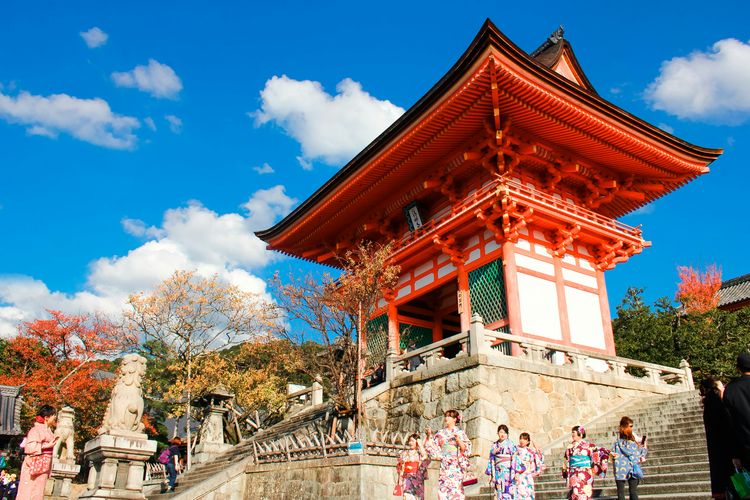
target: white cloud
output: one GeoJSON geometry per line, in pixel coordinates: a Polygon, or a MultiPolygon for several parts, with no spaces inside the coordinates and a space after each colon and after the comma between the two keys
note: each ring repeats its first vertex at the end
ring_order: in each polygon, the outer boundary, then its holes
{"type": "Polygon", "coordinates": [[[633,216],[642,215],[647,215],[651,214],[655,212],[656,207],[654,203],[650,203],[637,209],[628,215],[635,215],[633,216]]]}
{"type": "Polygon", "coordinates": [[[56,94],[48,96],[33,95],[27,92],[22,92],[15,96],[0,93],[0,118],[12,123],[16,123],[28,126],[27,130],[28,134],[55,137],[60,133],[66,133],[80,140],[104,147],[116,149],[130,149],[135,146],[137,139],[133,132],[141,124],[136,118],[113,113],[107,102],[100,98],[82,99],[64,94],[56,94]]]}
{"type": "Polygon", "coordinates": [[[120,221],[124,231],[127,233],[137,237],[141,237],[158,238],[164,236],[163,231],[155,226],[148,226],[142,221],[138,219],[124,218],[120,221]]]}
{"type": "Polygon", "coordinates": [[[144,123],[148,126],[148,128],[155,132],[157,128],[153,119],[149,116],[144,119],[144,123]]]}
{"type": "Polygon", "coordinates": [[[256,127],[272,121],[300,143],[302,151],[301,164],[309,167],[312,160],[321,160],[327,164],[338,165],[349,160],[399,117],[405,111],[387,100],[379,100],[363,90],[361,84],[347,78],[338,83],[336,96],[328,94],[319,82],[307,80],[301,81],[283,75],[270,78],[260,93],[261,103],[260,109],[250,114],[255,120],[256,127]]]}
{"type": "Polygon", "coordinates": [[[265,282],[252,273],[270,263],[277,255],[265,249],[265,244],[254,235],[253,231],[268,227],[279,217],[288,213],[296,202],[285,193],[284,186],[279,186],[255,192],[243,206],[245,213],[219,214],[196,202],[166,211],[160,227],[148,226],[137,219],[123,219],[122,226],[128,233],[149,238],[143,244],[129,251],[126,255],[100,258],[91,263],[84,290],[70,294],[50,290],[43,282],[27,276],[0,276],[0,336],[6,337],[14,334],[19,321],[26,321],[43,316],[46,308],[59,309],[69,313],[87,313],[99,311],[115,315],[122,310],[129,294],[149,289],[179,269],[195,269],[202,277],[217,274],[224,280],[248,291],[264,294],[269,301],[265,282]]]}
{"type": "Polygon", "coordinates": [[[160,63],[154,59],[150,59],[147,65],[142,65],[136,66],[133,70],[125,72],[113,72],[111,76],[113,81],[117,86],[135,88],[148,93],[157,98],[161,98],[176,99],[183,87],[180,79],[173,69],[168,65],[160,63]]]}
{"type": "Polygon", "coordinates": [[[165,115],[165,118],[169,125],[171,131],[176,134],[180,134],[182,130],[182,124],[183,124],[181,119],[174,115],[165,115]]]}
{"type": "Polygon", "coordinates": [[[659,128],[670,134],[674,134],[674,128],[669,125],[665,123],[660,123],[656,126],[659,128]]]}
{"type": "Polygon", "coordinates": [[[682,118],[729,124],[738,124],[744,122],[750,115],[750,44],[731,38],[718,41],[706,52],[696,51],[686,57],[677,57],[662,63],[660,75],[646,89],[645,96],[654,109],[662,110],[682,118]]]}
{"type": "Polygon", "coordinates": [[[89,48],[95,48],[99,47],[103,45],[107,42],[108,38],[108,34],[103,31],[97,27],[93,27],[87,31],[79,33],[89,48]]]}
{"type": "Polygon", "coordinates": [[[254,166],[253,168],[257,173],[261,175],[274,173],[275,171],[272,166],[271,166],[267,163],[265,163],[261,166],[254,166]]]}

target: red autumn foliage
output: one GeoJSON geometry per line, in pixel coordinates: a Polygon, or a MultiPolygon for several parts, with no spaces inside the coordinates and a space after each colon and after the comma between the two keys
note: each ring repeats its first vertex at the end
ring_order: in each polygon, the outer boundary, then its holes
{"type": "Polygon", "coordinates": [[[719,300],[718,293],[722,281],[721,274],[721,270],[713,263],[702,273],[691,266],[682,266],[678,267],[678,272],[680,279],[677,290],[676,300],[682,304],[683,308],[686,313],[704,313],[716,308],[719,300]]]}
{"type": "Polygon", "coordinates": [[[51,318],[22,323],[19,328],[19,335],[8,342],[5,350],[0,384],[23,385],[22,391],[28,414],[43,404],[50,404],[59,409],[63,404],[75,408],[81,437],[91,435],[100,423],[113,380],[94,376],[97,370],[111,371],[110,364],[105,358],[115,356],[128,346],[129,340],[108,321],[102,318],[85,315],[66,315],[59,311],[48,311],[51,318]]]}

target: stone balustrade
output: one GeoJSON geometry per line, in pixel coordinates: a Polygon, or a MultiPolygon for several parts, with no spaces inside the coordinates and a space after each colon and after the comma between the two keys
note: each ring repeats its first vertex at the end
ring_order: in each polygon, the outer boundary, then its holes
{"type": "Polygon", "coordinates": [[[466,356],[511,357],[542,366],[554,367],[571,375],[593,373],[621,381],[636,381],[663,388],[670,386],[676,391],[693,390],[694,386],[691,368],[685,360],[676,368],[583,350],[551,342],[485,329],[481,317],[474,313],[469,331],[458,334],[415,350],[398,355],[391,351],[386,359],[387,381],[393,381],[401,377],[443,365],[448,368],[450,363],[466,356]]]}

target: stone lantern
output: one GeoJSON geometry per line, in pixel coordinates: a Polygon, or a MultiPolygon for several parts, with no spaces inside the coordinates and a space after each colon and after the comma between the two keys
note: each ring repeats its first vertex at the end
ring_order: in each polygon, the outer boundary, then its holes
{"type": "Polygon", "coordinates": [[[196,464],[200,463],[204,463],[210,460],[231,448],[233,446],[224,441],[224,416],[229,410],[225,403],[233,399],[234,395],[223,385],[218,385],[211,390],[195,404],[205,406],[205,416],[201,426],[199,437],[199,442],[196,447],[194,457],[196,464]]]}

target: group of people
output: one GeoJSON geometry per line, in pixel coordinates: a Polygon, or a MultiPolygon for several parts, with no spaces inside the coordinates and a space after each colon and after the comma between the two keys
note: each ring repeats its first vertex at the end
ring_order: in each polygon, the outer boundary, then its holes
{"type": "MultiPolygon", "coordinates": [[[[455,410],[447,410],[444,415],[444,428],[433,434],[428,428],[423,441],[418,434],[412,434],[408,441],[409,448],[400,454],[397,464],[398,481],[394,494],[408,500],[423,500],[425,496],[425,483],[429,464],[432,459],[439,460],[438,500],[461,500],[465,499],[464,486],[477,480],[470,470],[471,443],[466,433],[457,426],[460,422],[460,413],[455,410]]],[[[615,477],[619,499],[624,500],[627,485],[630,500],[638,500],[637,487],[644,474],[641,465],[647,455],[646,436],[640,438],[633,433],[633,420],[626,416],[621,418],[618,437],[610,450],[599,447],[587,440],[585,427],[578,425],[571,429],[571,442],[565,451],[562,475],[569,489],[568,497],[572,500],[587,500],[592,498],[594,477],[606,474],[609,458],[614,459],[615,477]]],[[[485,473],[499,500],[533,500],[535,496],[534,479],[545,470],[544,454],[533,442],[529,433],[521,432],[517,444],[510,440],[508,425],[502,424],[497,427],[498,440],[492,444],[485,473]]]]}
{"type": "Polygon", "coordinates": [[[701,382],[700,391],[702,399],[704,423],[708,448],[712,495],[713,498],[735,498],[736,492],[730,478],[735,472],[743,469],[750,470],[750,353],[746,352],[739,355],[736,362],[736,366],[741,375],[725,387],[721,381],[712,377],[707,377],[701,382]]]}
{"type": "Polygon", "coordinates": [[[19,482],[17,478],[16,474],[6,472],[6,470],[0,470],[0,500],[15,500],[17,496],[19,482]]]}

